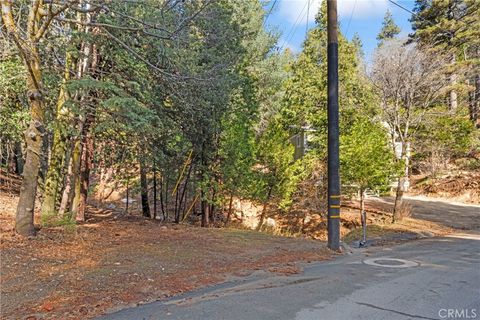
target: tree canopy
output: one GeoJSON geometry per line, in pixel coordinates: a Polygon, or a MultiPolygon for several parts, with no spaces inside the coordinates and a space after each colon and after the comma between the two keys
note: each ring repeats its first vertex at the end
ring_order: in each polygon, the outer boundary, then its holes
{"type": "MultiPolygon", "coordinates": [[[[125,211],[130,210],[131,196],[140,195],[143,216],[180,222],[189,220],[205,226],[230,219],[234,200],[245,200],[260,204],[263,210],[259,230],[269,210],[287,215],[307,182],[316,192],[316,201],[324,204],[326,188],[322,179],[311,178],[324,175],[327,152],[327,58],[326,5],[324,1],[298,55],[278,46],[280,34],[264,24],[270,12],[260,0],[114,1],[37,1],[1,1],[2,17],[0,63],[0,133],[2,168],[23,175],[16,225],[17,232],[23,235],[35,235],[34,208],[40,208],[41,223],[47,225],[84,220],[89,198],[102,202],[115,196],[125,202],[125,211]]],[[[407,179],[412,168],[434,154],[448,160],[470,154],[478,142],[474,125],[479,123],[478,22],[478,1],[429,1],[417,0],[412,19],[413,33],[409,39],[397,39],[400,31],[388,10],[377,38],[379,45],[371,63],[365,56],[358,33],[350,39],[339,32],[339,88],[342,176],[344,186],[354,185],[361,189],[382,189],[397,179],[399,166],[407,179]],[[400,156],[392,159],[401,143],[400,156]],[[450,130],[438,130],[445,125],[450,130]]]]}

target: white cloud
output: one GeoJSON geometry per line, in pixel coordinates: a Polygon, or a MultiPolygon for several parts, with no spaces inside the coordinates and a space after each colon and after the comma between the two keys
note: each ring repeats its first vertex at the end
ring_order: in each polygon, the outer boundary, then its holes
{"type": "MultiPolygon", "coordinates": [[[[280,15],[282,15],[289,23],[294,24],[305,25],[307,21],[306,17],[308,5],[307,4],[307,0],[281,0],[279,10],[280,15]]],[[[310,0],[309,12],[308,17],[308,21],[313,21],[317,12],[318,12],[322,0],[310,0]]]]}
{"type": "MultiPolygon", "coordinates": [[[[349,19],[352,14],[354,19],[365,19],[375,17],[382,17],[388,7],[388,0],[338,0],[338,12],[340,20],[349,19]]],[[[323,0],[281,0],[279,8],[279,13],[291,24],[305,25],[307,22],[306,16],[307,16],[308,1],[310,1],[308,20],[310,22],[314,21],[315,16],[317,13],[323,0]]]]}
{"type": "Polygon", "coordinates": [[[338,0],[338,10],[340,19],[349,19],[351,15],[353,19],[364,19],[376,17],[383,17],[388,7],[388,0],[338,0]]]}

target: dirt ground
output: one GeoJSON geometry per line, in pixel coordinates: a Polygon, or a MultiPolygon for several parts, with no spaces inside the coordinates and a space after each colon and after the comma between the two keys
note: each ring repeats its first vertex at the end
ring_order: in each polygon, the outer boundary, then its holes
{"type": "Polygon", "coordinates": [[[91,318],[107,311],[169,297],[196,288],[223,281],[229,277],[244,276],[256,270],[289,274],[301,272],[298,263],[326,259],[331,255],[323,242],[296,238],[288,238],[239,229],[205,229],[183,225],[166,224],[133,216],[122,216],[111,211],[90,209],[88,222],[72,228],[43,228],[35,239],[23,239],[13,233],[13,213],[17,198],[1,193],[0,198],[1,240],[1,319],[82,319],[91,318]]]}
{"type": "MultiPolygon", "coordinates": [[[[441,204],[428,202],[425,204],[421,202],[415,202],[405,199],[405,203],[408,203],[411,209],[411,216],[402,219],[393,224],[391,223],[392,219],[393,197],[382,198],[372,197],[366,200],[365,207],[367,214],[367,245],[381,245],[394,243],[428,237],[447,235],[455,231],[453,226],[443,223],[442,218],[438,216],[439,208],[445,206],[441,204]],[[420,216],[421,211],[426,213],[420,216]]],[[[358,201],[351,200],[344,203],[345,207],[342,211],[342,223],[344,231],[342,239],[344,242],[351,245],[362,239],[362,232],[359,205],[358,201]]],[[[451,207],[445,207],[445,215],[451,207]]]]}
{"type": "Polygon", "coordinates": [[[454,201],[473,204],[480,204],[480,172],[470,171],[465,172],[451,173],[436,178],[432,178],[424,175],[411,176],[411,181],[412,187],[410,191],[410,195],[421,195],[439,199],[454,201]]]}
{"type": "MultiPolygon", "coordinates": [[[[7,191],[14,189],[15,179],[5,180],[11,184],[0,191],[1,308],[0,315],[2,319],[86,319],[116,309],[166,298],[191,290],[237,277],[247,275],[256,270],[288,274],[302,272],[299,263],[331,258],[331,253],[325,247],[326,231],[326,217],[315,213],[294,212],[275,221],[277,227],[262,233],[240,229],[216,228],[205,229],[186,225],[170,224],[143,218],[138,215],[126,215],[119,204],[111,209],[89,207],[86,223],[53,228],[43,228],[35,239],[24,239],[14,234],[14,217],[18,196],[7,191]]],[[[472,224],[472,216],[477,217],[476,208],[428,201],[408,200],[413,210],[412,216],[392,226],[391,221],[392,198],[369,199],[366,204],[368,229],[367,236],[378,244],[382,244],[450,233],[455,229],[478,228],[472,224]]],[[[361,238],[361,228],[358,200],[342,201],[341,230],[342,240],[349,244],[361,238]]]]}
{"type": "MultiPolygon", "coordinates": [[[[418,220],[436,224],[456,231],[469,230],[480,230],[480,205],[476,204],[468,204],[447,200],[422,196],[405,196],[403,201],[412,208],[412,213],[411,217],[418,220]]],[[[394,203],[394,197],[371,198],[368,202],[370,206],[375,207],[379,210],[392,208],[394,203]]]]}

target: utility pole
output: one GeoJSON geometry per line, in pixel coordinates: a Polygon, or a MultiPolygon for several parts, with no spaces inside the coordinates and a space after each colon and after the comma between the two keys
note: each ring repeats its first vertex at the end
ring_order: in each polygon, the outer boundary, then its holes
{"type": "Polygon", "coordinates": [[[327,53],[328,59],[328,127],[328,223],[328,247],[332,250],[339,250],[339,244],[340,238],[339,234],[340,228],[340,190],[339,167],[339,122],[338,89],[338,61],[337,0],[327,0],[327,21],[328,43],[327,53]]]}

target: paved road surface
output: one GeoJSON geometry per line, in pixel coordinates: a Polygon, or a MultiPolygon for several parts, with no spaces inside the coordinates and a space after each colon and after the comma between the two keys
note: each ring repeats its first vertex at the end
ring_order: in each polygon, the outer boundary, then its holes
{"type": "MultiPolygon", "coordinates": [[[[406,196],[404,200],[413,206],[413,211],[412,217],[439,223],[450,227],[462,230],[480,230],[480,205],[466,204],[451,201],[439,200],[434,200],[424,197],[419,196],[411,197],[406,196]]],[[[394,197],[384,197],[379,200],[390,203],[393,205],[394,197]]]]}
{"type": "MultiPolygon", "coordinates": [[[[480,319],[480,231],[471,230],[466,233],[459,233],[451,237],[424,239],[390,247],[375,247],[364,249],[356,249],[353,254],[340,257],[331,261],[307,265],[303,273],[296,276],[277,276],[260,274],[241,280],[212,287],[166,301],[153,303],[125,310],[99,318],[104,320],[111,319],[214,319],[243,320],[270,319],[274,320],[289,319],[303,320],[312,319],[404,320],[409,319],[480,319]],[[409,264],[403,264],[397,261],[377,260],[389,258],[408,260],[409,264]],[[367,264],[371,260],[381,266],[367,264]],[[400,264],[414,266],[398,268],[400,264]]],[[[468,211],[472,223],[477,223],[480,216],[480,206],[478,210],[468,211]]],[[[463,213],[460,205],[457,209],[463,213]]]]}

